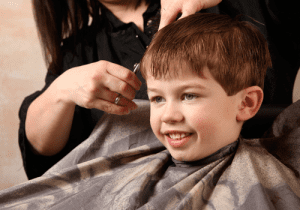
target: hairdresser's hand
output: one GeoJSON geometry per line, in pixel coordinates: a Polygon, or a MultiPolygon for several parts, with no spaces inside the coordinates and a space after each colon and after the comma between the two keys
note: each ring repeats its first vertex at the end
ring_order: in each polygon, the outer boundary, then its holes
{"type": "Polygon", "coordinates": [[[74,68],[67,71],[56,80],[56,86],[61,97],[65,103],[75,104],[88,109],[94,108],[102,110],[108,113],[120,115],[128,114],[130,110],[136,109],[137,105],[131,100],[134,99],[136,90],[139,90],[141,83],[134,73],[126,68],[116,64],[105,61],[101,61],[74,68]],[[122,95],[121,99],[116,106],[114,102],[119,93],[122,95]]]}
{"type": "Polygon", "coordinates": [[[195,14],[197,12],[203,9],[206,9],[217,5],[223,0],[161,0],[161,19],[159,29],[160,29],[174,21],[179,13],[182,13],[182,16],[179,18],[183,18],[189,15],[195,14]]]}

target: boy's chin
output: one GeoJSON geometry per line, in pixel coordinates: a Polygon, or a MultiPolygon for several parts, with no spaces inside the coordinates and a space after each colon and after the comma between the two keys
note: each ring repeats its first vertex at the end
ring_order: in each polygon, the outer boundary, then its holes
{"type": "Polygon", "coordinates": [[[207,157],[214,153],[216,151],[202,151],[202,152],[198,150],[198,151],[196,154],[195,151],[173,151],[168,148],[168,150],[173,158],[178,161],[189,162],[198,161],[207,157]]]}
{"type": "Polygon", "coordinates": [[[199,160],[202,158],[197,157],[199,158],[195,157],[192,157],[186,154],[178,154],[170,152],[172,157],[176,160],[179,161],[186,162],[190,162],[199,160]]]}

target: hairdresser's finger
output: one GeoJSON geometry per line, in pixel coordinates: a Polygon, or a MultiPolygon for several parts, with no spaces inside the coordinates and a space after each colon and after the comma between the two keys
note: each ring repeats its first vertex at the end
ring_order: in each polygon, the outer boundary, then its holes
{"type": "MultiPolygon", "coordinates": [[[[119,106],[128,107],[130,111],[131,110],[136,110],[134,109],[138,108],[137,104],[131,100],[130,100],[126,98],[121,95],[117,96],[121,99],[119,101],[116,105],[119,106]]],[[[115,105],[115,101],[112,103],[115,105]]]]}
{"type": "MultiPolygon", "coordinates": [[[[115,92],[113,92],[107,88],[100,89],[97,90],[99,91],[95,91],[94,94],[94,98],[99,99],[101,99],[109,102],[114,103],[117,97],[121,95],[120,94],[115,92]]],[[[125,105],[122,102],[122,100],[120,100],[118,104],[119,105],[125,105]]]]}
{"type": "Polygon", "coordinates": [[[196,13],[203,9],[206,9],[217,5],[223,0],[188,0],[183,3],[182,14],[182,15],[179,19],[183,18],[196,13]]]}
{"type": "Polygon", "coordinates": [[[113,103],[100,99],[95,100],[94,99],[93,104],[90,105],[94,108],[105,111],[106,113],[120,115],[124,115],[130,113],[130,111],[135,109],[138,107],[134,102],[129,100],[125,98],[121,98],[122,103],[127,105],[121,106],[113,103]]]}
{"type": "Polygon", "coordinates": [[[188,1],[188,2],[184,4],[182,10],[182,14],[180,18],[178,19],[181,19],[190,15],[194,14],[199,11],[199,7],[196,6],[199,6],[199,3],[197,3],[198,5],[193,4],[196,2],[194,1],[188,1]]]}
{"type": "Polygon", "coordinates": [[[203,9],[206,9],[217,5],[223,0],[161,0],[161,19],[160,23],[159,30],[169,24],[173,22],[180,13],[182,13],[182,15],[180,19],[187,16],[195,13],[203,9]]]}
{"type": "Polygon", "coordinates": [[[113,76],[118,78],[123,81],[127,83],[131,86],[136,90],[139,90],[142,84],[140,80],[138,78],[133,72],[126,68],[120,65],[108,62],[106,67],[107,73],[108,73],[113,76]]]}
{"type": "Polygon", "coordinates": [[[120,93],[113,92],[108,89],[102,89],[101,94],[99,90],[99,94],[96,94],[96,97],[94,98],[104,100],[113,103],[115,103],[117,97],[121,98],[120,99],[117,104],[119,106],[128,106],[130,110],[137,108],[136,104],[129,99],[126,98],[119,94],[120,93]]]}
{"type": "Polygon", "coordinates": [[[204,0],[200,2],[202,3],[201,4],[198,8],[199,9],[198,11],[202,9],[207,9],[215,6],[222,2],[222,0],[204,0]]]}
{"type": "MultiPolygon", "coordinates": [[[[130,100],[134,99],[136,91],[133,87],[126,82],[122,80],[115,76],[108,74],[103,82],[103,85],[111,91],[114,92],[118,93],[130,100]]],[[[102,98],[101,94],[98,98],[102,98]]],[[[109,101],[111,101],[110,98],[109,101]]]]}
{"type": "Polygon", "coordinates": [[[162,5],[161,12],[161,18],[159,27],[158,31],[159,30],[169,24],[175,21],[177,16],[177,15],[181,13],[181,5],[178,1],[174,1],[174,3],[170,5],[162,5]]]}

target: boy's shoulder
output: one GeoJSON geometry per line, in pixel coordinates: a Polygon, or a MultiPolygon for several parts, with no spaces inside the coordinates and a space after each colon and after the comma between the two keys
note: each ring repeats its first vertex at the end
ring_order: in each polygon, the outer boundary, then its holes
{"type": "Polygon", "coordinates": [[[269,159],[266,157],[271,157],[275,159],[284,165],[292,170],[299,179],[300,177],[300,113],[300,100],[299,100],[288,107],[280,113],[273,123],[270,129],[265,134],[263,138],[253,139],[241,139],[241,145],[245,150],[246,148],[252,153],[254,153],[250,155],[255,156],[262,158],[262,160],[266,162],[269,159]]]}
{"type": "Polygon", "coordinates": [[[293,170],[294,170],[299,179],[300,177],[300,117],[300,99],[298,101],[292,104],[280,113],[274,122],[272,126],[269,131],[265,134],[265,138],[260,139],[260,144],[271,154],[279,160],[284,164],[293,170]]]}
{"type": "Polygon", "coordinates": [[[239,206],[239,209],[258,209],[265,205],[266,209],[270,205],[274,205],[275,208],[298,205],[300,196],[300,190],[299,167],[297,169],[297,156],[300,160],[299,151],[299,146],[298,149],[292,145],[282,150],[280,150],[281,145],[276,145],[280,141],[275,137],[271,138],[259,139],[246,139],[240,138],[237,149],[230,165],[224,172],[218,181],[219,184],[218,191],[216,190],[212,193],[211,197],[224,198],[218,201],[219,204],[225,197],[232,201],[236,199],[235,205],[239,206]],[[269,146],[273,144],[273,148],[269,146]]]}

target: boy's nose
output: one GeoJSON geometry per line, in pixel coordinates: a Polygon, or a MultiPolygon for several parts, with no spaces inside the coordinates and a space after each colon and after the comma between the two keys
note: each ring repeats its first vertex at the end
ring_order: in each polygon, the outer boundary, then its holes
{"type": "Polygon", "coordinates": [[[181,122],[183,119],[184,118],[182,113],[177,105],[172,103],[168,103],[166,107],[165,105],[165,109],[163,113],[161,118],[162,122],[168,123],[172,123],[181,122]]]}

